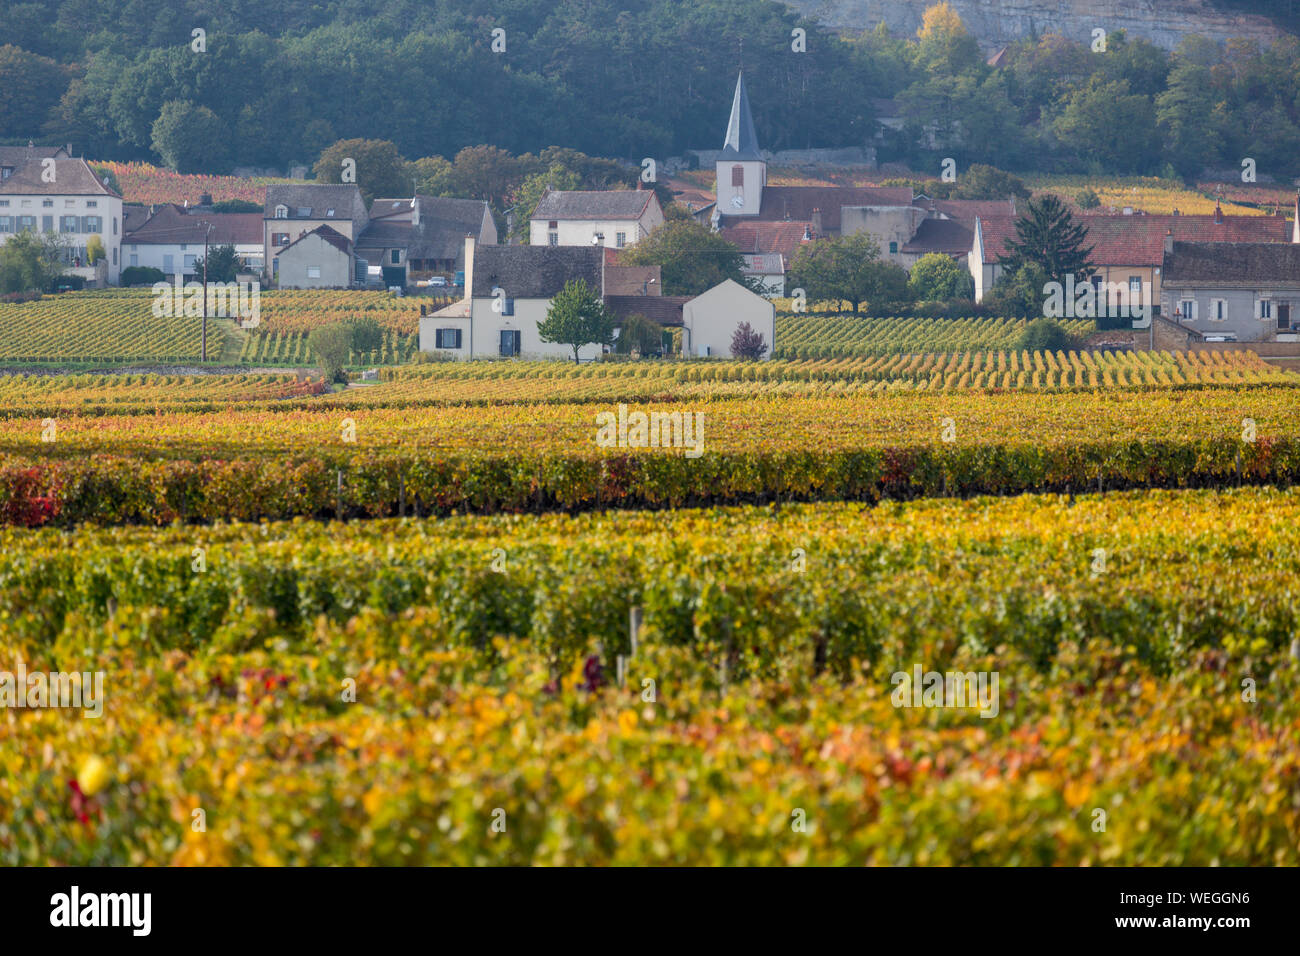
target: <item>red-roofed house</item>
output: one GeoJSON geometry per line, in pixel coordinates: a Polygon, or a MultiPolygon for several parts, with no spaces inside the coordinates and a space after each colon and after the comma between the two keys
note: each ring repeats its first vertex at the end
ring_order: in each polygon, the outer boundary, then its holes
{"type": "Polygon", "coordinates": [[[785,273],[791,259],[800,247],[811,242],[815,237],[810,223],[796,222],[775,222],[752,220],[722,229],[720,234],[738,247],[745,261],[743,273],[761,282],[767,296],[785,296],[785,273]]]}
{"type": "MultiPolygon", "coordinates": [[[[1088,230],[1086,244],[1094,246],[1091,261],[1096,270],[1093,284],[1110,288],[1121,285],[1132,295],[1149,285],[1152,303],[1160,302],[1161,272],[1167,235],[1180,242],[1229,243],[1293,242],[1295,227],[1282,216],[1230,216],[1217,209],[1214,214],[1198,215],[1083,215],[1076,217],[1088,230]]],[[[980,301],[1003,273],[997,258],[1005,253],[1007,240],[1015,236],[1015,218],[1010,216],[979,216],[976,220],[969,266],[975,282],[976,302],[980,301]]],[[[1122,294],[1117,303],[1128,304],[1130,300],[1122,294]]]]}

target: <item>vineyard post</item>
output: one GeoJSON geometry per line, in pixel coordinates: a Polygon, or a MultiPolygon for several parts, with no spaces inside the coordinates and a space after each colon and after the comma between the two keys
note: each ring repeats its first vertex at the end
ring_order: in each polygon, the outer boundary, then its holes
{"type": "Polygon", "coordinates": [[[403,474],[399,472],[398,479],[398,485],[399,509],[398,513],[399,517],[405,517],[405,499],[404,478],[403,474]]]}
{"type": "Polygon", "coordinates": [[[343,515],[341,501],[343,481],[343,477],[341,468],[336,470],[336,520],[342,520],[343,515]]]}
{"type": "Polygon", "coordinates": [[[212,223],[202,220],[199,225],[206,226],[204,247],[203,290],[203,309],[201,339],[201,361],[207,363],[206,334],[208,311],[207,282],[209,247],[209,239],[212,228],[212,223]]]}

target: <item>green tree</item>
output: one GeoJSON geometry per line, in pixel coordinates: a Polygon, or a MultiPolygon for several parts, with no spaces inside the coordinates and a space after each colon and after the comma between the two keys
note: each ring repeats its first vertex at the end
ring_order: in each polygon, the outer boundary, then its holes
{"type": "Polygon", "coordinates": [[[1151,97],[1132,93],[1126,80],[1107,81],[1098,73],[1082,88],[1073,93],[1052,125],[1053,132],[1066,147],[1080,157],[1102,166],[1127,172],[1149,171],[1159,159],[1159,142],[1150,135],[1157,119],[1151,97]]]}
{"type": "Polygon", "coordinates": [[[345,380],[343,368],[349,358],[353,340],[353,329],[342,321],[316,327],[309,333],[307,343],[308,348],[313,357],[320,363],[323,373],[327,381],[336,381],[345,380]]]}
{"type": "Polygon", "coordinates": [[[0,246],[0,293],[47,291],[63,272],[59,245],[54,234],[38,234],[30,232],[21,232],[11,236],[6,243],[0,246]]]}
{"type": "Polygon", "coordinates": [[[444,157],[435,155],[415,160],[407,164],[407,176],[413,184],[414,193],[432,196],[452,196],[452,164],[444,157]]]}
{"type": "Polygon", "coordinates": [[[698,295],[728,279],[747,286],[742,271],[744,260],[736,246],[705,226],[686,220],[667,221],[650,235],[622,253],[621,260],[626,265],[659,265],[661,269],[662,292],[666,295],[698,295]]]}
{"type": "MultiPolygon", "coordinates": [[[[206,259],[207,277],[208,282],[235,282],[241,265],[233,245],[223,245],[210,248],[206,259]]],[[[194,266],[194,274],[200,277],[204,276],[205,257],[197,257],[194,266]]]]}
{"type": "Polygon", "coordinates": [[[630,355],[634,348],[643,355],[659,351],[662,345],[663,327],[641,315],[635,314],[624,320],[615,343],[615,351],[619,354],[630,355]]]}
{"type": "Polygon", "coordinates": [[[264,207],[261,203],[238,199],[228,199],[215,202],[212,207],[213,213],[243,213],[254,212],[261,213],[264,207]]]}
{"type": "Polygon", "coordinates": [[[69,83],[69,73],[53,59],[31,53],[12,44],[0,45],[0,129],[13,136],[38,136],[47,114],[57,106],[69,83]]]}
{"type": "Polygon", "coordinates": [[[1032,193],[1020,178],[989,165],[975,163],[957,177],[957,181],[952,193],[952,198],[975,200],[992,200],[1012,197],[1028,199],[1032,193]]]}
{"type": "Polygon", "coordinates": [[[408,165],[392,141],[356,138],[337,141],[323,151],[312,169],[318,183],[343,184],[345,175],[355,175],[355,181],[367,203],[377,197],[404,197],[410,195],[413,185],[408,174],[408,165]]]}
{"type": "Polygon", "coordinates": [[[552,300],[545,319],[537,325],[539,336],[543,342],[570,345],[574,351],[575,363],[579,362],[579,349],[588,344],[609,345],[613,342],[614,319],[599,296],[581,279],[567,281],[564,287],[552,300]]]}
{"type": "Polygon", "coordinates": [[[954,299],[970,299],[973,294],[973,279],[969,271],[961,266],[951,256],[940,253],[930,253],[923,256],[913,265],[908,282],[908,294],[916,301],[946,301],[954,299]]]}
{"type": "Polygon", "coordinates": [[[1066,284],[1066,276],[1073,275],[1077,281],[1086,281],[1094,272],[1090,259],[1094,246],[1084,246],[1088,234],[1085,226],[1076,222],[1065,204],[1056,195],[1047,194],[1029,202],[1026,212],[1017,219],[1015,225],[1016,235],[1006,241],[1006,253],[999,256],[998,261],[1006,272],[1016,272],[1024,263],[1031,262],[1040,266],[1048,280],[1066,284]]]}
{"type": "Polygon", "coordinates": [[[164,104],[152,127],[152,147],[168,167],[178,172],[187,173],[204,171],[219,172],[227,168],[231,138],[228,126],[208,107],[181,100],[171,100],[164,104]]]}
{"type": "Polygon", "coordinates": [[[1042,315],[1045,296],[1044,287],[1050,279],[1042,266],[1035,262],[1026,261],[1017,268],[1003,272],[982,303],[1004,316],[1034,318],[1042,315]]]}
{"type": "Polygon", "coordinates": [[[789,269],[793,279],[787,281],[787,286],[802,287],[811,300],[836,302],[837,309],[846,301],[855,314],[863,302],[897,302],[906,296],[907,274],[895,264],[881,261],[878,243],[867,232],[847,236],[821,239],[802,246],[792,259],[789,269]]]}
{"type": "Polygon", "coordinates": [[[1016,349],[1034,351],[1056,351],[1072,348],[1075,344],[1073,337],[1055,320],[1045,317],[1041,317],[1029,322],[1017,340],[1016,349]]]}
{"type": "Polygon", "coordinates": [[[584,183],[580,174],[561,165],[555,164],[545,171],[533,174],[524,180],[515,195],[514,206],[514,229],[511,236],[517,241],[528,244],[530,238],[530,218],[542,196],[548,189],[563,190],[575,190],[583,187],[584,183]]]}

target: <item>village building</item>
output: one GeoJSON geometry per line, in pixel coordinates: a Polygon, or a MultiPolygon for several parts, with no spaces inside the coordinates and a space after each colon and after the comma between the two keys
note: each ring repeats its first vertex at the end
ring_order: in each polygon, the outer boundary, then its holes
{"type": "Polygon", "coordinates": [[[123,200],[107,183],[100,180],[84,159],[44,157],[33,162],[24,162],[0,183],[0,246],[18,233],[29,232],[51,235],[58,239],[65,273],[76,276],[92,285],[116,285],[120,274],[123,215],[123,200]],[[104,249],[104,258],[93,265],[88,260],[88,248],[91,237],[98,237],[104,249]]]}
{"type": "Polygon", "coordinates": [[[617,250],[636,244],[665,222],[662,209],[653,190],[641,189],[639,181],[635,190],[579,191],[546,190],[530,218],[529,243],[535,246],[600,246],[617,250]]]}

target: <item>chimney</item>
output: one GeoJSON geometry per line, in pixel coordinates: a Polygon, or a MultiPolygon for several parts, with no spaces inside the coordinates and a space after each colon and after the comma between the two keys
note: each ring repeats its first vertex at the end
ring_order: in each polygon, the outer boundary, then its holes
{"type": "Polygon", "coordinates": [[[804,233],[802,239],[802,241],[806,242],[811,241],[813,237],[812,238],[810,227],[806,225],[804,233]]]}
{"type": "Polygon", "coordinates": [[[73,155],[73,147],[71,143],[66,143],[65,149],[70,159],[73,155]]]}
{"type": "Polygon", "coordinates": [[[467,305],[471,302],[473,294],[473,284],[475,241],[473,234],[467,234],[464,243],[464,296],[463,300],[467,305]]]}
{"type": "Polygon", "coordinates": [[[1214,222],[1221,225],[1224,221],[1224,215],[1220,203],[1216,199],[1216,205],[1214,215],[1214,222]]]}
{"type": "Polygon", "coordinates": [[[822,217],[820,208],[813,208],[811,216],[811,227],[814,234],[819,236],[823,234],[822,217]]]}
{"type": "Polygon", "coordinates": [[[1172,232],[1172,228],[1166,230],[1166,235],[1164,241],[1164,251],[1166,255],[1173,253],[1173,245],[1174,241],[1172,232]]]}

